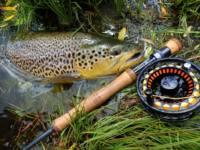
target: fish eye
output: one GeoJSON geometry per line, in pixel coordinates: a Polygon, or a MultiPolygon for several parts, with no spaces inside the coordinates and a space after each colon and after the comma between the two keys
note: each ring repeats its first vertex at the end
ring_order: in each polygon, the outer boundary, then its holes
{"type": "Polygon", "coordinates": [[[114,51],[111,53],[115,56],[120,54],[121,53],[120,49],[116,48],[112,50],[114,51]]]}
{"type": "Polygon", "coordinates": [[[120,54],[120,50],[114,50],[113,53],[113,55],[119,55],[120,54]]]}

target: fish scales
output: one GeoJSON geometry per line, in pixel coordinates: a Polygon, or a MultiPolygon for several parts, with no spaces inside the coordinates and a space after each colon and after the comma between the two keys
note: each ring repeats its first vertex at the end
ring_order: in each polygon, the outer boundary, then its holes
{"type": "Polygon", "coordinates": [[[62,74],[70,73],[72,74],[76,72],[74,65],[75,53],[79,50],[80,46],[84,43],[83,39],[84,37],[79,35],[79,38],[75,37],[71,38],[69,33],[63,35],[59,33],[52,33],[54,34],[46,33],[43,37],[43,33],[37,33],[36,36],[33,32],[31,35],[19,38],[14,44],[11,43],[7,45],[6,54],[9,60],[10,60],[17,66],[23,70],[39,77],[51,77],[56,76],[62,74]]]}
{"type": "MultiPolygon", "coordinates": [[[[128,43],[122,42],[113,38],[104,37],[94,34],[90,34],[78,32],[72,37],[69,36],[73,33],[71,32],[52,32],[48,33],[44,32],[31,32],[20,36],[17,40],[9,41],[7,45],[5,54],[8,59],[16,66],[25,71],[38,77],[46,78],[50,78],[59,76],[74,77],[81,76],[90,79],[100,76],[112,74],[117,72],[116,68],[119,69],[120,65],[123,66],[124,62],[128,60],[123,53],[127,52],[127,48],[130,49],[133,45],[135,49],[139,46],[128,43]]],[[[138,63],[144,59],[140,58],[138,63]]],[[[131,55],[137,52],[134,50],[131,55]]],[[[137,51],[142,51],[140,47],[137,51]]]]}

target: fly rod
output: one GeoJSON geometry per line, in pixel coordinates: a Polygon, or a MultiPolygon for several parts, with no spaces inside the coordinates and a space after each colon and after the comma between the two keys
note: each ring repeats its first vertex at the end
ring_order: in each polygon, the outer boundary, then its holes
{"type": "Polygon", "coordinates": [[[154,61],[165,57],[169,57],[172,54],[181,50],[182,49],[182,45],[180,41],[175,38],[171,38],[164,47],[159,50],[157,50],[152,54],[151,54],[150,58],[145,61],[133,69],[128,68],[130,69],[125,70],[122,74],[109,84],[106,86],[97,91],[85,99],[79,104],[77,105],[76,109],[74,108],[69,111],[69,112],[58,118],[53,121],[51,129],[50,129],[46,132],[40,136],[23,148],[21,149],[23,150],[27,150],[40,141],[49,135],[54,131],[59,132],[63,131],[65,128],[69,126],[72,121],[72,118],[77,119],[78,114],[84,115],[82,114],[84,113],[82,112],[87,113],[95,109],[100,106],[108,99],[120,90],[127,86],[136,81],[137,77],[137,76],[144,67],[148,64],[154,61]]]}

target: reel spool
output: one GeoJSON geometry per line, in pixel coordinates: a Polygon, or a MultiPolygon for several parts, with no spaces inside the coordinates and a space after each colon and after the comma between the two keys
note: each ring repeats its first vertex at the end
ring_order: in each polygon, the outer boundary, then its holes
{"type": "Polygon", "coordinates": [[[183,121],[188,119],[192,117],[195,113],[200,104],[200,98],[199,96],[200,92],[199,88],[200,82],[200,68],[192,62],[179,58],[164,58],[166,59],[161,59],[153,62],[148,65],[142,70],[138,76],[136,85],[138,94],[140,98],[140,101],[145,110],[150,114],[157,118],[159,118],[165,121],[183,121]]]}

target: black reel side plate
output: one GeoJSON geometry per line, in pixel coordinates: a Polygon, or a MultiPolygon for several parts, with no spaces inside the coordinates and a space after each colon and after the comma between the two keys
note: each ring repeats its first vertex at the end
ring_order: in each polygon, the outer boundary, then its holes
{"type": "Polygon", "coordinates": [[[200,68],[192,62],[179,58],[164,58],[153,62],[148,65],[142,70],[138,76],[136,84],[138,96],[140,97],[140,101],[145,110],[150,114],[157,118],[167,121],[182,121],[187,120],[192,117],[195,113],[200,104],[200,100],[199,96],[200,90],[199,91],[200,79],[200,68]],[[147,95],[147,90],[152,91],[152,96],[147,95]],[[183,98],[186,97],[190,97],[195,95],[195,98],[183,98]],[[172,98],[180,98],[178,99],[170,99],[172,98]]]}

